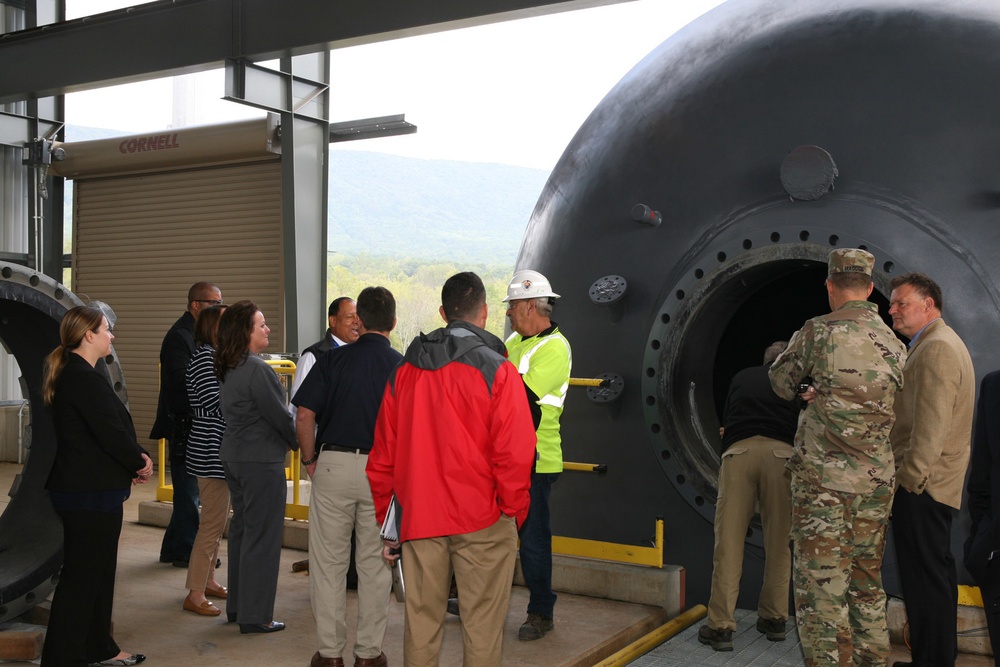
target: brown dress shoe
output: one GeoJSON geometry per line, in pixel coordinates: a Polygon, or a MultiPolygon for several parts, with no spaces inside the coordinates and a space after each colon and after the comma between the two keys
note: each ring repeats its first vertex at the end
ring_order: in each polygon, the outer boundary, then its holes
{"type": "Polygon", "coordinates": [[[383,652],[382,652],[375,658],[364,658],[356,657],[354,667],[387,667],[388,663],[387,658],[383,652]]]}
{"type": "Polygon", "coordinates": [[[206,601],[200,605],[195,604],[189,597],[185,597],[183,605],[183,609],[200,615],[211,616],[217,616],[221,614],[221,610],[209,601],[206,601]]]}
{"type": "Polygon", "coordinates": [[[346,667],[342,657],[324,657],[317,651],[313,656],[311,660],[310,667],[346,667]]]}
{"type": "Polygon", "coordinates": [[[204,592],[206,597],[210,597],[220,599],[227,599],[228,595],[228,592],[226,587],[220,585],[218,588],[206,588],[204,592]]]}

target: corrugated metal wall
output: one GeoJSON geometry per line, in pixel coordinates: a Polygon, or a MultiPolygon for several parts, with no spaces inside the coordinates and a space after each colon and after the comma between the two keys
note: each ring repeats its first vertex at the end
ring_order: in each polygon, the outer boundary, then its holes
{"type": "Polygon", "coordinates": [[[284,351],[284,334],[280,160],[275,160],[224,167],[194,168],[179,171],[75,181],[73,238],[73,289],[81,298],[106,301],[118,315],[114,342],[126,380],[131,411],[140,443],[150,445],[147,438],[154,419],[158,389],[158,353],[164,334],[185,309],[187,290],[194,282],[205,280],[218,284],[227,303],[249,298],[258,303],[272,331],[270,352],[284,351]]]}

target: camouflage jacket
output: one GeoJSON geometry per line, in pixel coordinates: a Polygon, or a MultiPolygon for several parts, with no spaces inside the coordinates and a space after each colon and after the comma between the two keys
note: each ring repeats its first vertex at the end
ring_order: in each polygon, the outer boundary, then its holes
{"type": "Polygon", "coordinates": [[[809,376],[818,396],[800,415],[793,455],[788,465],[791,472],[823,488],[846,493],[870,493],[883,486],[894,487],[894,463],[889,437],[894,421],[893,405],[896,392],[902,387],[906,349],[880,317],[875,304],[867,301],[850,301],[832,313],[811,319],[792,337],[786,350],[776,359],[769,372],[772,387],[779,396],[790,400],[797,394],[799,383],[809,376]]]}

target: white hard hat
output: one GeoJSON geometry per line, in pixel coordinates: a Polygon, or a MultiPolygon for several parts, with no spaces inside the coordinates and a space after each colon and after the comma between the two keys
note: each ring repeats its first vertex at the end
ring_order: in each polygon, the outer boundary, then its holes
{"type": "Polygon", "coordinates": [[[555,298],[561,297],[552,291],[551,285],[546,277],[536,271],[530,270],[522,270],[515,273],[507,289],[507,295],[502,302],[516,300],[548,297],[555,298]]]}

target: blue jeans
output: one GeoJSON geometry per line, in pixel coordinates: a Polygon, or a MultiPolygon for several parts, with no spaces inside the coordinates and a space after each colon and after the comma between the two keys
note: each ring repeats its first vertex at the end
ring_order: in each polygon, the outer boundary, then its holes
{"type": "Polygon", "coordinates": [[[173,511],[161,545],[160,560],[185,562],[189,561],[192,547],[199,528],[199,491],[196,477],[188,473],[183,456],[175,456],[171,453],[170,459],[171,477],[173,489],[173,511]]]}
{"type": "Polygon", "coordinates": [[[519,532],[520,542],[520,562],[525,581],[530,593],[528,612],[551,618],[557,596],[552,590],[552,537],[549,506],[549,498],[552,486],[558,479],[560,473],[540,473],[532,472],[530,490],[530,505],[528,515],[519,532]]]}

